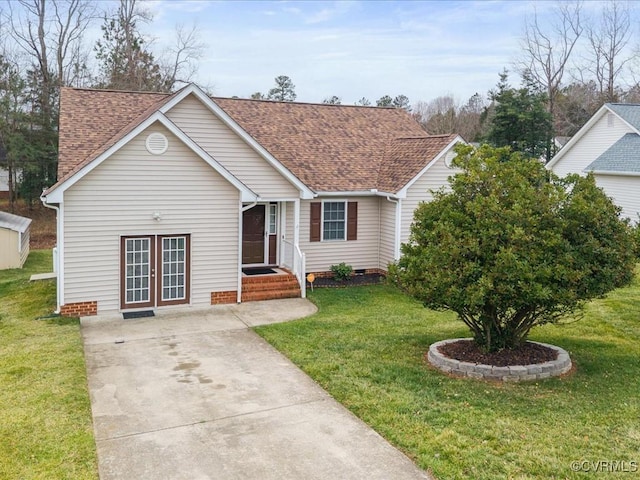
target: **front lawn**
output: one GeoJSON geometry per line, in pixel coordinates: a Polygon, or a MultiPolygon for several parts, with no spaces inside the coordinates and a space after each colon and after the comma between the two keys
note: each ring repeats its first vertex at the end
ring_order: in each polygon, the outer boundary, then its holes
{"type": "Polygon", "coordinates": [[[78,319],[44,318],[55,310],[55,280],[28,282],[31,274],[51,271],[51,250],[31,251],[24,269],[0,271],[0,479],[96,479],[98,475],[87,382],[78,319]]]}
{"type": "MultiPolygon", "coordinates": [[[[594,471],[633,470],[640,467],[640,284],[637,278],[631,287],[614,291],[608,298],[590,303],[585,318],[570,325],[551,325],[535,329],[530,339],[555,344],[567,350],[577,368],[568,377],[521,384],[497,384],[480,381],[450,378],[426,365],[424,355],[431,343],[448,338],[470,336],[465,326],[451,314],[429,311],[391,286],[382,286],[335,289],[318,289],[308,297],[319,306],[319,313],[304,320],[256,328],[257,332],[284,353],[348,408],[409,456],[423,469],[432,471],[438,479],[535,479],[593,478],[594,471]],[[598,462],[620,462],[613,467],[598,462]]],[[[624,473],[622,478],[630,478],[635,473],[624,473]]]]}

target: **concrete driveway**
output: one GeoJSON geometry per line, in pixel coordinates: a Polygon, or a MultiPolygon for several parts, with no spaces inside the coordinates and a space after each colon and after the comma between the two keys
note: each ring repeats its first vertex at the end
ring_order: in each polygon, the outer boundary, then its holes
{"type": "Polygon", "coordinates": [[[133,320],[93,317],[83,318],[81,322],[101,479],[186,479],[254,479],[258,480],[315,479],[425,479],[430,477],[332,398],[305,374],[247,327],[298,318],[314,313],[315,307],[304,299],[289,299],[228,306],[217,306],[210,309],[177,313],[164,312],[155,317],[133,320]]]}

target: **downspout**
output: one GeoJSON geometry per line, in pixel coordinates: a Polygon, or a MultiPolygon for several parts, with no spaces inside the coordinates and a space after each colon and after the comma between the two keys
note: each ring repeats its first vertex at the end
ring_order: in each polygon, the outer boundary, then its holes
{"type": "Polygon", "coordinates": [[[398,260],[400,257],[400,245],[401,223],[401,199],[393,199],[389,196],[385,197],[388,201],[396,204],[395,226],[394,239],[394,260],[398,260]]]}
{"type": "Polygon", "coordinates": [[[41,195],[40,199],[44,207],[51,209],[56,211],[56,245],[57,255],[54,255],[54,271],[56,274],[56,307],[55,314],[60,314],[61,308],[61,275],[62,269],[60,263],[61,253],[59,241],[61,237],[61,228],[60,209],[58,206],[47,204],[45,195],[41,195]]]}
{"type": "Polygon", "coordinates": [[[237,291],[237,303],[241,303],[242,289],[242,239],[243,231],[242,227],[243,223],[243,213],[257,205],[259,198],[252,203],[243,207],[241,198],[239,201],[240,210],[239,208],[238,235],[238,268],[237,291]]]}

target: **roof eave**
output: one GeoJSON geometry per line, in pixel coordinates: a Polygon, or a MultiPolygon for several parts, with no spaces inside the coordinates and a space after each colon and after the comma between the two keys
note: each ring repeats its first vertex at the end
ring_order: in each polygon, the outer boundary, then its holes
{"type": "Polygon", "coordinates": [[[589,170],[585,169],[584,172],[587,173],[591,173],[595,175],[619,176],[627,176],[636,177],[640,176],[640,172],[626,171],[601,170],[589,170]]]}
{"type": "Polygon", "coordinates": [[[119,150],[156,121],[160,123],[183,142],[189,148],[212,167],[235,187],[239,190],[243,201],[254,201],[260,197],[245,185],[194,142],[161,112],[159,111],[151,115],[125,135],[117,142],[67,178],[48,189],[41,196],[41,200],[48,205],[63,203],[63,195],[65,191],[76,183],[100,164],[119,150]]]}

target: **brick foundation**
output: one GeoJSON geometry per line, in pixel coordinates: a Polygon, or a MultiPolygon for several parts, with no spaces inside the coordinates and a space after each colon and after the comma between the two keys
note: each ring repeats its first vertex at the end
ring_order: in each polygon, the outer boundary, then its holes
{"type": "Polygon", "coordinates": [[[89,316],[97,315],[97,301],[89,301],[85,302],[71,303],[61,306],[60,312],[62,316],[70,317],[74,317],[89,316]]]}
{"type": "MultiPolygon", "coordinates": [[[[330,278],[334,276],[333,272],[329,271],[320,271],[322,272],[307,272],[307,274],[312,273],[317,278],[330,278]]],[[[363,274],[378,274],[386,276],[388,272],[386,270],[377,268],[371,269],[365,269],[363,274]]]]}
{"type": "Polygon", "coordinates": [[[237,303],[237,291],[222,291],[220,292],[211,292],[211,305],[237,303]]]}

